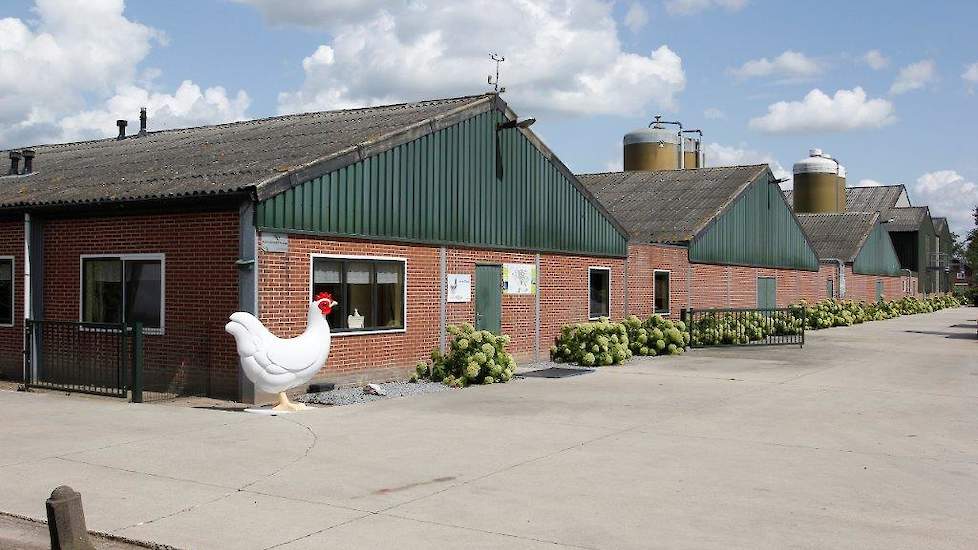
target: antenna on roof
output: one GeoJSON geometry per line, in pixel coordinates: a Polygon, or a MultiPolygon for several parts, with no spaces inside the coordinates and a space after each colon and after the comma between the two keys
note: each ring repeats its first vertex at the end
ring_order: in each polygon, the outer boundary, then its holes
{"type": "Polygon", "coordinates": [[[488,77],[488,83],[494,87],[494,92],[498,94],[506,91],[506,87],[500,87],[499,83],[500,63],[505,62],[505,57],[492,52],[491,51],[490,58],[496,63],[495,75],[495,79],[491,73],[488,77]]]}

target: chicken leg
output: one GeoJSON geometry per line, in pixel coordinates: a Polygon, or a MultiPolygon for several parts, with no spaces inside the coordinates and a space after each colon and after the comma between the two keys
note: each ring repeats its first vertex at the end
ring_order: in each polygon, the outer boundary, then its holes
{"type": "Polygon", "coordinates": [[[279,398],[279,403],[271,410],[293,412],[304,410],[309,410],[308,406],[302,403],[295,403],[291,402],[285,392],[279,392],[278,396],[279,398]]]}

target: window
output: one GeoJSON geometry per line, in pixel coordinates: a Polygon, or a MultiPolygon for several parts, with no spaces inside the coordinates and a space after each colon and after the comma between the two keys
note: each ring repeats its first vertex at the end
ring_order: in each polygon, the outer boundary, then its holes
{"type": "Polygon", "coordinates": [[[163,266],[164,260],[162,255],[139,255],[101,257],[82,257],[82,308],[81,317],[83,322],[93,323],[132,324],[139,322],[149,329],[164,329],[164,285],[163,266]]]}
{"type": "Polygon", "coordinates": [[[670,310],[670,272],[663,270],[654,270],[654,276],[653,298],[654,304],[654,313],[668,314],[670,310]]]}
{"type": "Polygon", "coordinates": [[[340,333],[345,332],[403,330],[405,315],[405,260],[381,260],[366,258],[341,258],[317,256],[312,259],[311,297],[323,292],[329,292],[338,303],[327,318],[332,331],[340,333]]]}
{"type": "Polygon", "coordinates": [[[610,316],[610,268],[589,268],[589,318],[593,319],[610,316]]]}
{"type": "Polygon", "coordinates": [[[834,278],[826,278],[826,297],[830,299],[835,298],[834,285],[834,278]]]}
{"type": "Polygon", "coordinates": [[[14,317],[14,260],[10,257],[2,257],[0,260],[0,326],[12,326],[14,317]]]}

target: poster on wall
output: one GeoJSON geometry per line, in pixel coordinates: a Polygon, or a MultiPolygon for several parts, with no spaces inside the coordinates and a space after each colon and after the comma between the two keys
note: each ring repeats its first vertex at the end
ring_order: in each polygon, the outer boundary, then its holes
{"type": "Polygon", "coordinates": [[[536,266],[532,264],[504,264],[503,269],[503,285],[504,293],[509,294],[536,294],[537,278],[536,266]]]}
{"type": "Polygon", "coordinates": [[[447,302],[469,302],[471,299],[471,275],[467,274],[447,274],[447,302]]]}

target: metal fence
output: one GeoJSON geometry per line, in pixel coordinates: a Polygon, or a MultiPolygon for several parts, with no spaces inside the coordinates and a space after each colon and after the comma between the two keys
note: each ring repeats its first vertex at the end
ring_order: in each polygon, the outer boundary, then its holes
{"type": "Polygon", "coordinates": [[[690,332],[691,346],[695,348],[722,346],[805,345],[805,313],[803,308],[789,307],[790,308],[751,309],[747,308],[687,309],[683,311],[683,319],[690,332]]]}
{"type": "Polygon", "coordinates": [[[141,332],[128,330],[124,325],[42,320],[27,320],[25,328],[25,357],[23,382],[26,386],[127,398],[131,379],[138,381],[138,375],[133,374],[139,367],[139,343],[130,341],[139,339],[141,332]]]}

